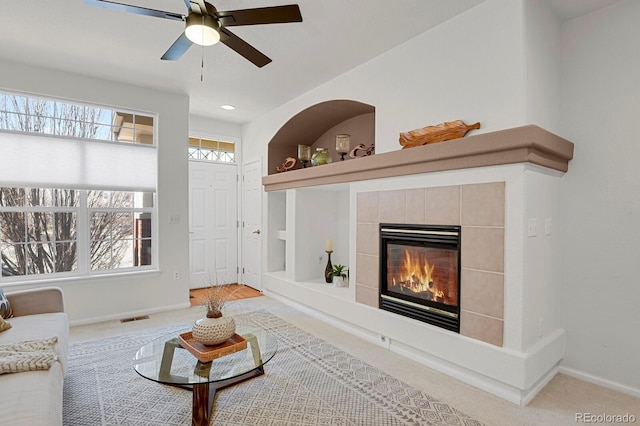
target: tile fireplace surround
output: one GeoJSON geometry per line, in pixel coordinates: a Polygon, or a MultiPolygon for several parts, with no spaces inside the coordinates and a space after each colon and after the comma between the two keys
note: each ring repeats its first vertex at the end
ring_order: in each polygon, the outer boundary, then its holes
{"type": "Polygon", "coordinates": [[[504,235],[505,187],[504,182],[366,192],[357,193],[356,202],[356,302],[378,308],[379,258],[379,223],[391,223],[427,225],[462,225],[461,290],[460,334],[499,346],[503,344],[504,272],[504,235]]]}
{"type": "Polygon", "coordinates": [[[268,197],[267,265],[284,265],[285,270],[270,266],[263,276],[263,288],[266,293],[305,310],[354,334],[386,347],[390,350],[517,404],[525,405],[552,379],[564,354],[565,333],[562,328],[556,294],[560,285],[558,253],[555,230],[560,229],[558,208],[561,180],[573,155],[573,144],[536,126],[523,127],[466,137],[462,139],[375,155],[371,157],[262,177],[268,197]],[[390,312],[378,309],[379,241],[379,223],[461,225],[461,328],[459,334],[390,312]],[[308,274],[318,268],[316,252],[324,247],[324,238],[333,238],[337,252],[348,253],[347,261],[351,272],[349,288],[340,289],[324,284],[319,271],[317,279],[308,274]],[[335,199],[341,199],[340,207],[326,208],[335,199]],[[326,231],[321,233],[309,232],[310,225],[326,231]],[[315,263],[306,259],[315,256],[315,263]]]}

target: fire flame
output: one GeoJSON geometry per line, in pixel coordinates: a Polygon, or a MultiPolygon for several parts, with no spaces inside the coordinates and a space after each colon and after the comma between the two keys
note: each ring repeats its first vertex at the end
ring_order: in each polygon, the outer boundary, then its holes
{"type": "MultiPolygon", "coordinates": [[[[405,257],[403,261],[403,266],[402,270],[398,272],[400,283],[402,287],[415,293],[428,292],[433,293],[433,297],[444,298],[444,291],[435,287],[435,281],[433,275],[435,265],[431,265],[427,259],[422,260],[418,259],[412,259],[411,255],[407,249],[404,249],[405,257]]],[[[395,276],[392,280],[394,287],[396,284],[395,276]]]]}

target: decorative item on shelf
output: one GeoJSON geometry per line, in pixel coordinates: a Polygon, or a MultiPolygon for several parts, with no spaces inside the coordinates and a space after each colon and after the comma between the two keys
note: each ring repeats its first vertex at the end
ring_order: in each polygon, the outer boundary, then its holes
{"type": "Polygon", "coordinates": [[[334,287],[348,287],[348,271],[345,265],[337,265],[333,266],[332,275],[332,279],[334,287]]]}
{"type": "Polygon", "coordinates": [[[325,273],[324,274],[326,283],[331,283],[333,278],[333,267],[331,261],[331,253],[333,252],[332,245],[332,240],[326,240],[326,247],[325,251],[328,255],[328,261],[325,269],[325,273]]]}
{"type": "Polygon", "coordinates": [[[222,310],[226,302],[233,292],[229,293],[224,286],[216,285],[210,285],[207,289],[207,297],[203,305],[206,309],[206,317],[196,320],[193,326],[192,335],[194,340],[205,345],[218,345],[223,343],[232,337],[235,333],[235,320],[230,316],[223,316],[222,310]]]}
{"type": "Polygon", "coordinates": [[[276,172],[279,173],[291,170],[295,167],[297,163],[297,159],[293,157],[287,157],[285,161],[282,165],[278,166],[276,166],[276,172]]]}
{"type": "Polygon", "coordinates": [[[311,157],[311,153],[310,146],[301,144],[299,144],[298,147],[298,158],[302,163],[303,168],[306,168],[306,164],[310,161],[311,157]]]}
{"type": "Polygon", "coordinates": [[[481,128],[479,121],[471,125],[467,125],[461,120],[457,120],[452,122],[446,122],[433,126],[429,126],[407,132],[400,133],[399,142],[403,149],[439,142],[460,138],[464,137],[469,130],[481,128]]]}
{"type": "Polygon", "coordinates": [[[344,157],[350,150],[350,134],[337,134],[336,137],[336,150],[340,155],[340,160],[344,162],[344,157]]]}
{"type": "Polygon", "coordinates": [[[316,148],[316,152],[312,155],[311,160],[312,165],[315,166],[323,165],[331,163],[332,161],[327,148],[316,148]]]}
{"type": "Polygon", "coordinates": [[[359,144],[350,152],[349,157],[354,158],[369,156],[375,154],[375,146],[374,144],[370,145],[371,146],[367,148],[364,144],[359,144]]]}

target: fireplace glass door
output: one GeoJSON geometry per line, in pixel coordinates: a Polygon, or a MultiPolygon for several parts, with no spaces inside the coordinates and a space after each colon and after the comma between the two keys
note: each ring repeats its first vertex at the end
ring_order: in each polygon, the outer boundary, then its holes
{"type": "Polygon", "coordinates": [[[381,238],[380,303],[381,308],[440,326],[455,331],[459,331],[460,253],[460,227],[427,226],[415,225],[381,224],[380,232],[381,238]]]}

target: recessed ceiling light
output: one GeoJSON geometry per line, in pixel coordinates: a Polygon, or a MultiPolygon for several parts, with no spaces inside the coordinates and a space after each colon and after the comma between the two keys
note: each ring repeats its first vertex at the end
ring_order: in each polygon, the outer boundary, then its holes
{"type": "Polygon", "coordinates": [[[235,110],[236,108],[232,105],[224,104],[226,105],[221,105],[221,108],[227,110],[235,110]]]}

